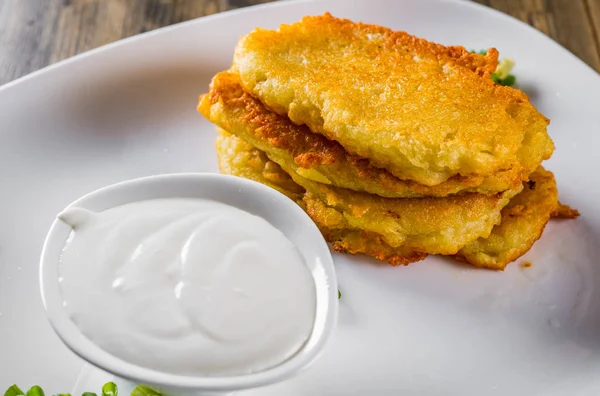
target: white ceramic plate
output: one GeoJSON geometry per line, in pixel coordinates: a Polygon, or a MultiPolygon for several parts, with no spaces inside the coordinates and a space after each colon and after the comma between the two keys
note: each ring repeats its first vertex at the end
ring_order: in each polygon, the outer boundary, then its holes
{"type": "MultiPolygon", "coordinates": [[[[572,221],[553,221],[526,257],[534,266],[525,270],[515,262],[503,273],[472,269],[435,256],[401,269],[361,257],[335,256],[342,297],[338,330],[321,359],[310,369],[294,380],[248,393],[259,395],[371,395],[375,394],[430,395],[600,395],[600,213],[596,208],[600,198],[600,154],[600,77],[563,48],[531,28],[504,15],[467,2],[424,0],[325,0],[311,2],[284,2],[205,18],[135,37],[63,62],[0,88],[0,392],[13,383],[44,386],[47,394],[71,391],[82,369],[82,361],[63,346],[46,323],[38,290],[38,260],[44,236],[56,213],[79,196],[110,183],[142,176],[172,172],[217,171],[213,127],[194,111],[198,95],[206,90],[211,75],[228,67],[237,38],[258,25],[269,28],[299,19],[304,15],[330,11],[335,15],[384,25],[448,44],[461,44],[476,49],[494,46],[518,62],[514,72],[538,108],[553,120],[549,130],[558,150],[546,165],[557,175],[561,200],[581,210],[582,218],[572,221]]],[[[104,376],[86,370],[78,383],[91,391],[98,391],[104,376]]]]}

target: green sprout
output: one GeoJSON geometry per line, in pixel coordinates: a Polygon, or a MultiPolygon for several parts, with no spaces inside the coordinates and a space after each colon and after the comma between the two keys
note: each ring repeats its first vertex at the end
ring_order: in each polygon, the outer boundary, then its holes
{"type": "MultiPolygon", "coordinates": [[[[516,83],[516,77],[510,73],[515,64],[513,60],[509,58],[502,58],[499,62],[494,73],[490,75],[494,83],[504,86],[513,87],[516,83]]],[[[487,50],[472,50],[469,52],[475,53],[481,55],[487,55],[487,50]]]]}
{"type": "MultiPolygon", "coordinates": [[[[45,396],[44,392],[40,386],[32,386],[27,392],[23,392],[17,385],[11,385],[4,394],[4,396],[45,396]]],[[[162,394],[149,387],[143,385],[139,385],[131,391],[131,396],[162,396],[162,394]]],[[[101,396],[118,396],[118,390],[117,385],[113,382],[109,382],[103,385],[101,396]]],[[[81,396],[97,396],[97,394],[92,392],[84,392],[81,396]]],[[[71,396],[71,394],[57,394],[56,396],[71,396]]]]}

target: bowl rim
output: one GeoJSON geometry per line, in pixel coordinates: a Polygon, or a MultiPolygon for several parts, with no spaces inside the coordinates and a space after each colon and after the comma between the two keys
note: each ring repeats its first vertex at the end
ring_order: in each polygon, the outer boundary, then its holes
{"type": "MultiPolygon", "coordinates": [[[[102,349],[82,333],[64,309],[58,273],[59,261],[56,256],[56,245],[62,248],[71,229],[55,218],[45,238],[40,259],[39,277],[42,301],[48,319],[53,329],[66,346],[79,356],[93,365],[120,377],[144,384],[167,388],[215,391],[231,391],[257,387],[284,380],[302,371],[317,359],[336,328],[338,308],[337,280],[331,252],[319,230],[307,214],[291,199],[274,189],[254,181],[234,176],[210,173],[176,173],[151,176],[128,180],[106,186],[84,195],[65,207],[85,206],[106,196],[115,195],[146,185],[174,182],[189,182],[198,184],[215,183],[219,188],[243,190],[247,196],[262,200],[267,199],[284,206],[288,216],[293,216],[295,227],[301,227],[303,232],[311,232],[318,236],[318,244],[310,249],[323,270],[327,285],[323,290],[319,291],[319,285],[315,285],[317,296],[317,308],[323,305],[325,311],[321,320],[316,317],[310,337],[295,355],[282,363],[266,370],[249,374],[219,377],[215,376],[206,377],[172,374],[143,367],[123,360],[102,349]]],[[[176,198],[182,195],[169,195],[170,192],[161,196],[143,198],[152,199],[169,197],[176,198]]],[[[107,205],[107,208],[118,206],[120,204],[107,205]]],[[[300,252],[304,255],[308,254],[306,250],[300,252]]],[[[202,198],[201,191],[196,198],[202,198]]],[[[133,199],[126,202],[140,201],[133,199]]]]}

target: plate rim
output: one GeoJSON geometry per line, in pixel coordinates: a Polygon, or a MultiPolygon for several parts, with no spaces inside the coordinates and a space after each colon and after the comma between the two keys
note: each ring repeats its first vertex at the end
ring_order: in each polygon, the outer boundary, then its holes
{"type": "MultiPolygon", "coordinates": [[[[41,76],[61,67],[81,60],[88,57],[149,37],[162,34],[168,31],[179,29],[187,26],[215,19],[226,18],[236,14],[258,12],[264,9],[283,7],[287,7],[293,4],[310,3],[316,3],[324,0],[279,0],[268,3],[255,5],[219,12],[166,26],[114,41],[83,52],[59,61],[0,85],[0,95],[20,84],[41,76]]],[[[534,27],[512,16],[490,7],[468,0],[399,0],[406,2],[427,1],[433,4],[438,3],[449,3],[467,7],[471,7],[492,16],[526,29],[532,34],[554,46],[566,56],[575,61],[585,68],[588,73],[600,79],[600,72],[598,72],[569,50],[553,39],[534,27]]],[[[346,0],[325,0],[331,2],[343,2],[346,0]]],[[[391,2],[396,0],[382,0],[391,2]]]]}

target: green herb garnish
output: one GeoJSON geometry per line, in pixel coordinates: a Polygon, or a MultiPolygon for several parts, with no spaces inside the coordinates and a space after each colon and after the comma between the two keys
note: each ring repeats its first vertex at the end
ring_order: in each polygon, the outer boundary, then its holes
{"type": "MultiPolygon", "coordinates": [[[[36,385],[30,388],[26,393],[21,390],[17,385],[13,385],[7,389],[3,396],[45,396],[45,394],[41,387],[36,385]]],[[[118,390],[116,384],[112,382],[107,382],[102,388],[102,396],[118,396],[118,390]]],[[[86,392],[81,395],[84,396],[97,396],[96,393],[90,392],[86,392]]],[[[57,394],[56,396],[71,396],[71,394],[57,394]]],[[[153,395],[159,396],[159,393],[155,392],[153,395]]]]}
{"type": "Polygon", "coordinates": [[[18,396],[25,395],[25,393],[16,385],[12,385],[12,386],[8,388],[4,395],[5,396],[18,396]]]}
{"type": "Polygon", "coordinates": [[[118,396],[118,390],[116,384],[113,382],[107,382],[102,388],[102,396],[118,396]]]}
{"type": "Polygon", "coordinates": [[[516,82],[516,78],[514,75],[510,74],[505,78],[501,78],[498,74],[494,73],[491,76],[492,80],[496,83],[500,85],[507,86],[513,86],[516,82]]]}
{"type": "MultiPolygon", "coordinates": [[[[514,86],[516,82],[516,77],[510,73],[515,64],[510,58],[502,58],[499,62],[495,71],[491,76],[491,79],[497,84],[504,86],[514,86]]],[[[486,55],[488,50],[482,50],[478,51],[474,50],[469,51],[481,55],[486,55]]]]}
{"type": "MultiPolygon", "coordinates": [[[[36,385],[32,387],[25,393],[16,385],[11,385],[4,394],[4,396],[45,396],[42,388],[36,385]]],[[[131,391],[131,396],[163,396],[161,393],[147,386],[142,385],[138,385],[131,391]]],[[[118,390],[117,385],[113,382],[109,382],[103,385],[101,396],[118,396],[118,390]]],[[[92,392],[84,392],[81,396],[97,396],[97,394],[92,392]]],[[[56,396],[71,396],[71,394],[57,394],[56,396]]]]}
{"type": "Polygon", "coordinates": [[[137,387],[132,390],[131,396],[163,396],[158,392],[151,388],[147,386],[142,385],[138,385],[137,387]]]}
{"type": "Polygon", "coordinates": [[[38,385],[32,387],[27,391],[26,396],[45,396],[44,392],[43,391],[38,385]]]}

